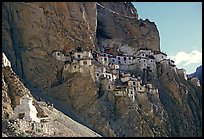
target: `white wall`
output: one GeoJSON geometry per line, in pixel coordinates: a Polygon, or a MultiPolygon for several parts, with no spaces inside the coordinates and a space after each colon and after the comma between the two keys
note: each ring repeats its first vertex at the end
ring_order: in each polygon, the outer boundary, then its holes
{"type": "Polygon", "coordinates": [[[2,53],[2,67],[6,67],[7,66],[11,67],[11,65],[10,61],[9,61],[4,53],[2,53]]]}
{"type": "Polygon", "coordinates": [[[37,111],[35,107],[35,106],[32,105],[32,98],[27,95],[23,96],[20,100],[20,105],[17,105],[14,110],[14,118],[18,118],[19,113],[25,113],[25,119],[28,120],[39,122],[41,121],[37,118],[37,111]]]}
{"type": "Polygon", "coordinates": [[[63,61],[67,61],[67,57],[65,56],[64,55],[64,54],[58,51],[53,52],[52,54],[56,60],[63,61]]]}

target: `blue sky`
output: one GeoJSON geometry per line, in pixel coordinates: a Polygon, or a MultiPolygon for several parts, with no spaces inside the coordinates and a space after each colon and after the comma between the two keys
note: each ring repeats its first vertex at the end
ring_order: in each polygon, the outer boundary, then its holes
{"type": "Polygon", "coordinates": [[[168,57],[176,61],[177,68],[184,68],[187,73],[191,73],[195,71],[196,67],[200,66],[202,63],[202,2],[132,2],[137,10],[138,14],[141,19],[148,19],[156,24],[159,31],[160,37],[160,45],[161,51],[167,53],[168,57]]]}

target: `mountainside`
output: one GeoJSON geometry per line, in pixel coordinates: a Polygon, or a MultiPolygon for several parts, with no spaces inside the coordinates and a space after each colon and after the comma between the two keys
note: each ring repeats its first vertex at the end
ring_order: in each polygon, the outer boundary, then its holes
{"type": "Polygon", "coordinates": [[[50,56],[54,50],[58,50],[64,52],[65,54],[79,46],[89,50],[94,47],[95,34],[96,28],[96,3],[86,3],[88,2],[77,3],[73,2],[67,3],[49,2],[51,3],[29,2],[18,2],[16,3],[3,3],[2,14],[2,35],[3,33],[2,40],[3,40],[2,45],[3,52],[7,55],[12,63],[13,68],[18,74],[22,78],[27,82],[32,84],[34,86],[42,88],[51,87],[51,84],[55,81],[56,75],[61,70],[62,64],[51,59],[50,56]]]}
{"type": "MultiPolygon", "coordinates": [[[[29,94],[38,97],[44,96],[45,98],[50,97],[50,101],[57,109],[66,114],[72,112],[74,119],[103,136],[114,137],[112,136],[125,137],[133,136],[140,137],[159,137],[168,136],[172,137],[181,136],[189,137],[202,136],[202,87],[197,85],[193,80],[187,80],[185,72],[177,68],[173,61],[169,59],[165,59],[166,55],[160,51],[160,39],[158,30],[155,23],[148,20],[139,19],[136,8],[129,2],[31,2],[4,2],[2,8],[2,50],[10,61],[13,69],[28,89],[29,94]]],[[[19,101],[18,92],[18,88],[14,88],[10,76],[9,67],[4,67],[2,74],[2,79],[9,86],[7,91],[2,83],[2,119],[10,119],[13,115],[13,109],[19,101]]],[[[41,107],[36,103],[37,111],[42,117],[46,115],[41,107]]],[[[91,133],[88,135],[80,129],[81,136],[96,136],[91,133]]],[[[58,119],[57,122],[66,124],[67,120],[58,119]]],[[[54,125],[58,128],[63,128],[64,125],[59,126],[55,122],[54,125]]],[[[55,109],[52,115],[58,115],[55,109]]],[[[77,136],[79,132],[75,132],[74,136],[77,136]]],[[[68,136],[66,133],[62,136],[68,136]]]]}
{"type": "Polygon", "coordinates": [[[201,86],[202,84],[202,65],[198,67],[197,67],[195,72],[187,76],[190,78],[197,77],[199,79],[201,86]]]}
{"type": "Polygon", "coordinates": [[[88,136],[96,137],[101,136],[88,128],[73,120],[67,116],[63,113],[59,111],[54,108],[48,107],[46,103],[42,101],[40,102],[33,98],[34,100],[34,104],[37,109],[39,118],[43,118],[48,120],[44,122],[39,123],[41,124],[34,123],[35,126],[33,130],[30,125],[33,123],[22,119],[18,120],[12,120],[14,111],[13,110],[16,106],[20,104],[19,100],[23,95],[28,94],[29,94],[29,96],[33,97],[30,92],[19,79],[17,75],[14,73],[10,67],[2,67],[2,102],[2,136],[11,137],[16,137],[14,136],[23,137],[30,137],[28,136],[37,137],[45,136],[66,137],[73,137],[88,136]]]}

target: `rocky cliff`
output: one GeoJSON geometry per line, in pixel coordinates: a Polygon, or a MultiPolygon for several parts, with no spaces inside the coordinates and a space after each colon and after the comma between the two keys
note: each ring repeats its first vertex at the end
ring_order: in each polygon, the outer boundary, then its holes
{"type": "MultiPolygon", "coordinates": [[[[153,50],[160,51],[160,42],[159,33],[155,24],[147,19],[146,20],[138,19],[137,11],[130,2],[102,2],[98,3],[92,2],[58,2],[42,3],[38,2],[28,3],[23,2],[17,3],[3,3],[2,15],[2,39],[3,51],[11,62],[14,69],[23,81],[36,89],[40,89],[48,95],[66,104],[69,111],[73,110],[82,123],[104,136],[191,136],[202,136],[202,88],[193,84],[190,80],[186,80],[176,67],[172,68],[167,65],[158,63],[157,67],[159,74],[159,78],[151,83],[159,90],[157,94],[152,94],[144,93],[137,97],[134,104],[129,97],[115,97],[114,92],[102,90],[100,86],[98,87],[92,77],[94,71],[92,69],[78,73],[62,72],[64,62],[53,59],[51,53],[55,50],[61,51],[65,55],[79,46],[84,50],[90,50],[92,49],[101,50],[105,47],[109,47],[115,48],[124,53],[130,55],[134,55],[139,48],[149,48],[153,50]]],[[[8,99],[5,94],[5,99],[8,99]]],[[[9,104],[7,109],[10,109],[9,104]]]]}
{"type": "Polygon", "coordinates": [[[56,77],[56,73],[60,71],[62,64],[58,63],[50,58],[51,53],[55,50],[59,50],[64,52],[65,54],[74,49],[78,46],[81,46],[84,50],[93,48],[94,46],[96,27],[96,4],[84,2],[80,3],[73,2],[65,3],[52,2],[48,3],[26,2],[12,3],[3,3],[2,15],[2,34],[4,34],[2,38],[3,42],[2,43],[3,50],[9,58],[12,63],[12,67],[19,75],[22,78],[34,86],[43,88],[52,86],[51,85],[54,81],[56,77]]]}
{"type": "Polygon", "coordinates": [[[188,75],[189,78],[193,78],[194,77],[198,78],[201,85],[202,85],[202,65],[198,67],[197,67],[195,72],[191,74],[188,75]]]}
{"type": "Polygon", "coordinates": [[[98,47],[108,46],[110,47],[112,46],[120,48],[123,52],[132,54],[132,53],[136,52],[139,48],[149,48],[153,50],[160,50],[160,40],[159,33],[158,31],[155,23],[150,21],[147,18],[146,20],[138,19],[138,16],[137,11],[134,7],[132,3],[128,2],[100,2],[100,6],[98,3],[97,8],[98,15],[97,18],[97,33],[96,31],[98,47]]]}

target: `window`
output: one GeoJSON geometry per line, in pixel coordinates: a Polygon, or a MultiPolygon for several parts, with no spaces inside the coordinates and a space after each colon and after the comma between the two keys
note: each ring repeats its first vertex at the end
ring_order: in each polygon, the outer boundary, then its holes
{"type": "Polygon", "coordinates": [[[80,55],[78,55],[78,58],[80,58],[80,55]]]}
{"type": "Polygon", "coordinates": [[[25,113],[19,113],[18,117],[19,119],[23,119],[25,117],[25,113]]]}
{"type": "Polygon", "coordinates": [[[99,73],[97,73],[96,76],[99,76],[99,73]]]}
{"type": "Polygon", "coordinates": [[[59,56],[60,54],[58,51],[57,55],[59,56]]]}
{"type": "Polygon", "coordinates": [[[129,57],[129,60],[131,60],[131,57],[129,57]]]}
{"type": "Polygon", "coordinates": [[[119,64],[122,62],[118,61],[119,64]]]}
{"type": "Polygon", "coordinates": [[[118,57],[118,60],[120,60],[120,57],[118,57]]]}
{"type": "Polygon", "coordinates": [[[144,54],[141,55],[144,56],[144,54]]]}
{"type": "Polygon", "coordinates": [[[76,66],[73,67],[76,68],[76,66]]]}
{"type": "Polygon", "coordinates": [[[135,82],[133,82],[133,85],[135,85],[135,82]]]}
{"type": "Polygon", "coordinates": [[[112,62],[115,62],[114,58],[113,60],[112,58],[112,62]]]}
{"type": "Polygon", "coordinates": [[[107,61],[107,58],[104,58],[104,61],[107,61]]]}
{"type": "Polygon", "coordinates": [[[144,61],[145,63],[145,60],[144,61]]]}
{"type": "Polygon", "coordinates": [[[87,65],[87,61],[83,61],[83,64],[86,65],[87,65]]]}
{"type": "Polygon", "coordinates": [[[108,86],[108,90],[109,89],[112,87],[108,86]]]}
{"type": "Polygon", "coordinates": [[[133,91],[130,91],[130,94],[133,94],[133,91]]]}
{"type": "Polygon", "coordinates": [[[126,57],[124,57],[124,61],[126,61],[126,57]]]}

